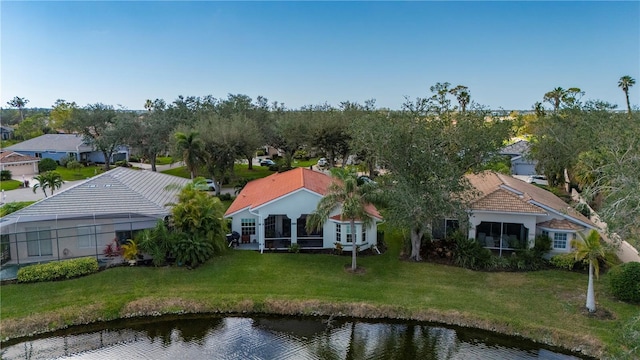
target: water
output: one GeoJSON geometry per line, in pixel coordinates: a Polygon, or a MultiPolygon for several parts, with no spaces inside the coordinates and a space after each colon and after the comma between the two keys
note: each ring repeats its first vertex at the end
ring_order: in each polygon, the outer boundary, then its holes
{"type": "Polygon", "coordinates": [[[390,323],[312,318],[238,317],[183,317],[171,319],[133,319],[70,329],[56,333],[49,337],[4,344],[0,354],[2,359],[207,359],[343,359],[347,360],[368,359],[580,359],[525,340],[477,330],[454,329],[417,323],[390,323]]]}

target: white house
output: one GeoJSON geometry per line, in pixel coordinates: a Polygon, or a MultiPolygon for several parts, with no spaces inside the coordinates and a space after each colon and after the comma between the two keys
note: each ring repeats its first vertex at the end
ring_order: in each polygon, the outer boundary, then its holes
{"type": "Polygon", "coordinates": [[[506,155],[510,156],[511,162],[511,174],[516,175],[532,175],[537,174],[536,169],[537,161],[532,159],[529,157],[530,151],[530,143],[525,140],[519,140],[504,147],[500,152],[501,155],[506,155]]]}
{"type": "Polygon", "coordinates": [[[38,174],[38,164],[40,160],[39,158],[11,151],[2,151],[0,154],[0,170],[6,170],[11,171],[12,178],[18,178],[21,176],[38,174]]]}
{"type": "Polygon", "coordinates": [[[306,220],[308,215],[315,211],[317,204],[324,195],[333,179],[326,174],[303,168],[296,168],[285,172],[276,173],[267,177],[249,182],[243,189],[225,213],[225,218],[232,218],[232,229],[241,234],[240,248],[253,249],[286,249],[293,244],[297,244],[303,249],[332,249],[336,247],[335,243],[341,243],[344,250],[351,251],[354,238],[361,251],[377,245],[377,223],[383,219],[373,205],[368,207],[367,212],[374,220],[366,227],[361,220],[356,221],[356,233],[352,237],[349,219],[340,219],[340,209],[336,209],[320,231],[311,233],[306,230],[306,220]]]}
{"type": "Polygon", "coordinates": [[[469,238],[476,239],[486,247],[499,252],[533,246],[537,235],[548,235],[552,241],[552,254],[571,252],[570,242],[581,233],[586,234],[593,229],[598,230],[597,226],[587,218],[552,193],[541,188],[510,176],[487,171],[479,174],[467,175],[467,178],[475,189],[477,193],[471,204],[469,211],[469,238]]]}
{"type": "Polygon", "coordinates": [[[56,260],[86,256],[95,256],[102,259],[105,247],[115,241],[122,244],[128,239],[132,239],[137,231],[154,227],[159,219],[163,219],[171,213],[167,203],[177,202],[177,193],[191,180],[154,172],[118,167],[39,201],[27,207],[0,218],[0,247],[2,251],[1,263],[21,264],[56,260]]]}

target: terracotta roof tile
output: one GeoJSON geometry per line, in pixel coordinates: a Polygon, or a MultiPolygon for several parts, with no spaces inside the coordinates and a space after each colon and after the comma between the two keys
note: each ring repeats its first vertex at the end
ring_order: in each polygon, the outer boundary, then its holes
{"type": "Polygon", "coordinates": [[[28,162],[39,161],[40,159],[32,156],[26,155],[11,151],[4,151],[0,153],[0,163],[7,163],[24,162],[28,162]]]}
{"type": "MultiPolygon", "coordinates": [[[[466,176],[469,181],[472,185],[479,193],[474,201],[472,201],[473,206],[481,206],[476,204],[482,204],[486,206],[483,210],[503,211],[511,207],[517,208],[519,206],[518,202],[526,202],[532,206],[539,206],[544,212],[544,207],[551,209],[559,213],[596,228],[598,227],[584,216],[552,193],[537,186],[504,174],[498,174],[490,171],[486,171],[478,174],[470,174],[466,176]],[[513,198],[504,198],[503,200],[509,200],[510,204],[501,204],[495,199],[487,199],[480,203],[487,196],[498,190],[501,189],[515,195],[513,198]]],[[[495,194],[493,197],[504,196],[495,194]]]]}
{"type": "Polygon", "coordinates": [[[471,204],[471,209],[476,210],[498,211],[505,212],[526,213],[541,214],[547,214],[544,210],[537,206],[533,205],[522,199],[512,192],[499,188],[480,198],[471,204]]]}
{"type": "Polygon", "coordinates": [[[576,231],[584,230],[584,227],[571,222],[565,219],[560,220],[556,219],[554,219],[547,221],[536,224],[538,225],[536,226],[550,229],[567,230],[578,230],[576,231]]]}
{"type": "MultiPolygon", "coordinates": [[[[246,208],[255,208],[294,192],[303,188],[318,194],[322,196],[326,194],[328,188],[332,181],[331,177],[323,173],[305,168],[297,168],[284,172],[278,173],[259,179],[248,182],[231,205],[226,211],[225,217],[246,208]]],[[[367,206],[367,212],[376,217],[382,218],[374,206],[367,206]]]]}

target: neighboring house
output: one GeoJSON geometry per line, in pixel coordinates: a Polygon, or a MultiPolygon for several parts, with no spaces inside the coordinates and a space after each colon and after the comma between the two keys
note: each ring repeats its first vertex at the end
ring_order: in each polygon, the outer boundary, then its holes
{"type": "MultiPolygon", "coordinates": [[[[351,251],[354,238],[351,233],[351,227],[348,219],[340,219],[340,209],[336,209],[320,231],[310,233],[306,229],[306,220],[308,215],[314,212],[320,199],[327,193],[327,189],[333,179],[326,174],[303,168],[297,168],[281,173],[276,173],[267,177],[249,182],[243,189],[225,213],[225,217],[232,218],[232,230],[237,231],[241,236],[240,248],[255,249],[286,249],[293,244],[297,244],[303,249],[332,249],[336,247],[335,243],[340,243],[345,250],[351,251]]],[[[356,221],[355,243],[363,250],[377,246],[377,223],[383,219],[372,204],[367,211],[375,221],[364,227],[362,221],[356,221]]]]}
{"type": "Polygon", "coordinates": [[[6,126],[0,126],[0,139],[4,140],[8,140],[13,138],[14,129],[10,127],[6,126]]]}
{"type": "Polygon", "coordinates": [[[30,176],[38,173],[38,164],[40,159],[32,156],[26,155],[11,151],[2,151],[0,154],[0,170],[7,170],[11,171],[12,178],[26,175],[30,176]]]}
{"type": "Polygon", "coordinates": [[[516,175],[532,175],[537,174],[536,169],[537,161],[529,158],[530,150],[530,143],[525,140],[519,140],[505,147],[500,152],[500,154],[510,156],[511,160],[511,174],[516,175]]]}
{"type": "Polygon", "coordinates": [[[471,203],[469,211],[469,238],[476,239],[487,248],[500,252],[517,248],[534,247],[536,235],[548,235],[552,241],[552,247],[551,254],[571,252],[571,240],[576,238],[578,233],[587,234],[591,229],[599,230],[595,224],[552,193],[532,184],[517,179],[510,176],[487,171],[479,174],[466,175],[468,179],[478,193],[471,203]]]}
{"type": "Polygon", "coordinates": [[[105,247],[117,240],[120,244],[131,238],[141,229],[153,228],[159,219],[164,219],[171,213],[167,203],[177,202],[177,193],[191,180],[155,172],[118,167],[72,187],[41,200],[32,205],[0,218],[0,227],[3,263],[20,264],[64,259],[85,256],[95,256],[102,259],[105,247]]]}
{"type": "MultiPolygon", "coordinates": [[[[54,160],[59,161],[64,158],[73,157],[77,160],[84,163],[105,163],[103,152],[95,150],[92,145],[85,142],[83,136],[78,134],[46,134],[8,147],[5,150],[16,151],[28,155],[40,158],[50,158],[54,160]]],[[[125,146],[119,146],[111,156],[111,163],[122,160],[129,160],[129,149],[125,146]]]]}

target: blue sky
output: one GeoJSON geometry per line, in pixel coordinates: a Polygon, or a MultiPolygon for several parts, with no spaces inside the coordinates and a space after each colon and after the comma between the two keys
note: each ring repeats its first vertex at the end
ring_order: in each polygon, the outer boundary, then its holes
{"type": "Polygon", "coordinates": [[[225,97],[230,93],[247,95],[255,99],[259,95],[284,103],[289,108],[328,102],[333,105],[345,100],[363,102],[374,97],[378,106],[398,109],[407,95],[411,98],[429,96],[429,87],[439,81],[469,86],[472,100],[495,109],[528,109],[548,91],[556,87],[579,87],[587,93],[583,99],[600,99],[626,107],[623,93],[616,85],[621,75],[630,75],[639,82],[630,92],[632,105],[640,105],[640,2],[235,2],[187,1],[179,2],[19,2],[1,1],[0,6],[1,17],[0,70],[0,104],[5,107],[7,101],[17,95],[30,100],[28,107],[49,107],[59,98],[83,105],[99,102],[141,110],[146,99],[162,98],[170,103],[180,95],[225,97]]]}

